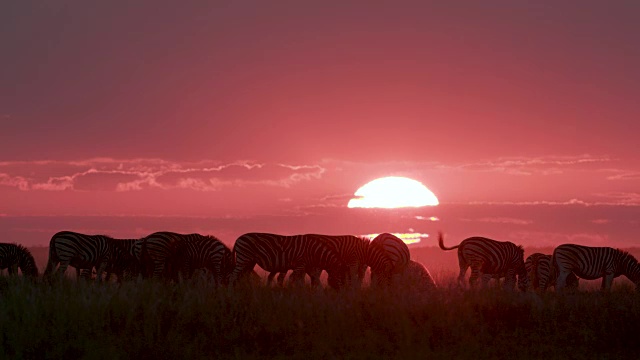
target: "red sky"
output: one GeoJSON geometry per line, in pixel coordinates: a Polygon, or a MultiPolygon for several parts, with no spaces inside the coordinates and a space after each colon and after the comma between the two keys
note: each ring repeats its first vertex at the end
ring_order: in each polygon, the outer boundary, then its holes
{"type": "Polygon", "coordinates": [[[253,1],[178,6],[141,1],[130,4],[20,1],[0,4],[0,240],[43,245],[60,229],[135,238],[157,230],[210,233],[231,245],[237,236],[248,231],[347,233],[405,232],[446,233],[450,244],[475,234],[532,246],[576,242],[590,245],[637,246],[640,215],[640,162],[637,156],[640,44],[639,5],[632,1],[529,4],[523,1],[466,2],[449,5],[420,2],[344,2],[308,4],[292,1],[272,3],[253,1]],[[405,176],[421,181],[439,197],[440,207],[396,210],[347,209],[346,204],[356,189],[377,176],[405,176]],[[442,221],[422,220],[435,215],[442,221]]]}

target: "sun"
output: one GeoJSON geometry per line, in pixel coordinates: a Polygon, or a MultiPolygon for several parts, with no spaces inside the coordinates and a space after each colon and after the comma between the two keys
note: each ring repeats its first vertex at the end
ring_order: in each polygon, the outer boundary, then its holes
{"type": "Polygon", "coordinates": [[[355,193],[355,197],[349,201],[348,208],[390,208],[411,207],[434,206],[439,204],[437,197],[424,185],[418,181],[404,177],[386,177],[376,179],[359,188],[355,193]]]}

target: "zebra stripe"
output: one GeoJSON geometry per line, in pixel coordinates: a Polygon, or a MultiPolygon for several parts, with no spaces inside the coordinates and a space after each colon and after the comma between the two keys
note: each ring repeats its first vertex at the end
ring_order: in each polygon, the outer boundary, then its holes
{"type": "Polygon", "coordinates": [[[623,274],[636,285],[636,290],[640,292],[640,265],[635,257],[625,251],[608,247],[591,247],[572,244],[564,244],[557,247],[553,253],[552,264],[557,269],[556,288],[557,291],[562,291],[568,282],[568,276],[572,273],[580,278],[591,280],[602,278],[602,290],[609,291],[612,285],[613,279],[623,274]]]}
{"type": "Polygon", "coordinates": [[[213,236],[207,236],[196,234],[185,235],[183,240],[178,242],[176,248],[176,252],[173,258],[172,263],[185,274],[185,278],[191,278],[197,269],[206,269],[213,274],[214,280],[216,286],[225,285],[228,283],[228,278],[234,267],[234,260],[231,250],[223,243],[213,236]]]}
{"type": "MultiPolygon", "coordinates": [[[[62,276],[69,265],[74,266],[79,273],[79,269],[90,269],[95,266],[100,276],[105,269],[111,253],[108,237],[100,235],[88,235],[72,232],[63,231],[55,234],[50,240],[49,251],[49,259],[44,274],[45,278],[54,276],[58,273],[62,276]]],[[[97,278],[97,281],[102,280],[97,278]]]]}
{"type": "Polygon", "coordinates": [[[368,250],[370,243],[370,239],[349,235],[338,235],[306,234],[311,238],[323,243],[335,250],[343,267],[343,269],[338,273],[339,277],[330,276],[328,280],[329,284],[333,287],[340,287],[344,286],[356,288],[360,288],[368,266],[367,261],[368,250]]]}
{"type": "MultiPolygon", "coordinates": [[[[556,285],[556,272],[555,267],[552,266],[552,255],[548,255],[539,253],[535,253],[526,258],[525,267],[530,278],[533,289],[544,292],[548,287],[556,285]]],[[[578,287],[579,283],[579,279],[572,273],[567,276],[567,286],[574,289],[578,287]]]]}
{"type": "MultiPolygon", "coordinates": [[[[367,252],[370,241],[369,239],[350,235],[334,235],[312,234],[306,234],[305,236],[324,243],[329,246],[337,252],[341,263],[344,267],[340,273],[340,277],[332,277],[328,280],[333,287],[339,287],[344,286],[360,288],[365,275],[367,267],[367,252]]],[[[278,275],[277,280],[278,286],[283,286],[287,272],[271,272],[268,276],[267,281],[267,285],[271,284],[275,276],[278,275]]]]}
{"type": "Polygon", "coordinates": [[[458,245],[449,248],[445,247],[442,233],[439,234],[439,245],[441,249],[446,251],[458,248],[458,256],[460,272],[458,279],[458,283],[462,284],[467,270],[470,266],[472,271],[469,281],[470,285],[474,288],[478,278],[481,278],[483,287],[486,287],[489,277],[484,276],[484,274],[505,274],[505,279],[504,288],[511,290],[514,288],[516,281],[516,274],[518,278],[518,285],[521,290],[525,290],[528,286],[529,281],[524,262],[524,251],[522,247],[509,242],[503,242],[481,237],[471,237],[464,240],[458,245]]]}
{"type": "Polygon", "coordinates": [[[142,241],[142,247],[140,256],[143,276],[155,278],[174,276],[174,280],[178,273],[172,269],[170,261],[179,243],[185,240],[195,239],[203,235],[197,234],[180,234],[172,232],[156,232],[145,237],[142,241]]]}
{"type": "MultiPolygon", "coordinates": [[[[117,256],[110,260],[105,270],[106,274],[105,281],[110,281],[112,275],[116,276],[118,282],[122,282],[126,278],[135,278],[141,271],[141,263],[140,265],[142,243],[142,239],[113,239],[118,251],[122,256],[117,256]]],[[[93,275],[93,268],[76,268],[76,278],[81,279],[90,280],[93,275]]]]}
{"type": "Polygon", "coordinates": [[[58,272],[62,277],[69,265],[78,269],[91,269],[95,266],[97,274],[96,281],[101,283],[102,279],[102,274],[110,266],[115,268],[131,261],[128,255],[128,251],[120,244],[120,241],[104,235],[89,235],[67,231],[63,231],[55,234],[50,241],[48,262],[44,274],[46,277],[55,276],[58,272]]]}
{"type": "Polygon", "coordinates": [[[374,238],[368,246],[367,257],[367,265],[371,267],[371,284],[374,286],[386,286],[391,285],[393,276],[401,273],[410,261],[410,253],[407,245],[400,238],[388,233],[382,233],[374,238]]]}
{"type": "Polygon", "coordinates": [[[4,269],[8,269],[9,275],[18,274],[18,267],[23,275],[32,278],[37,278],[38,274],[38,270],[34,258],[28,249],[21,245],[13,243],[0,243],[0,270],[4,269]]]}
{"type": "Polygon", "coordinates": [[[323,269],[331,276],[337,276],[342,266],[336,251],[325,243],[310,235],[300,235],[288,236],[265,233],[249,233],[241,236],[236,240],[233,250],[236,260],[236,265],[230,277],[230,283],[234,284],[253,270],[256,264],[266,271],[270,272],[285,273],[289,270],[293,270],[289,282],[300,285],[304,280],[304,274],[310,274],[312,286],[317,287],[320,283],[320,275],[323,269]]]}

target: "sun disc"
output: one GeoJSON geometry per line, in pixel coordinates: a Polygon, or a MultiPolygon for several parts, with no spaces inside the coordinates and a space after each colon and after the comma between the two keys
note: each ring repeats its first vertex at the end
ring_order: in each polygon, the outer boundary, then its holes
{"type": "Polygon", "coordinates": [[[355,197],[349,201],[348,208],[390,208],[411,207],[434,206],[439,204],[437,197],[424,185],[418,181],[404,177],[386,177],[376,179],[359,188],[355,193],[355,197]]]}

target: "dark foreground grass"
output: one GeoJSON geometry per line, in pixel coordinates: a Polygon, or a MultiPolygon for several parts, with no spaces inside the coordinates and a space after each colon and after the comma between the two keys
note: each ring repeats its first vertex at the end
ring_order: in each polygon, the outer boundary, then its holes
{"type": "Polygon", "coordinates": [[[535,294],[507,293],[494,289],[481,292],[460,291],[454,288],[441,289],[431,294],[417,294],[406,291],[379,293],[366,288],[359,292],[338,294],[329,290],[251,288],[239,289],[217,289],[201,284],[168,285],[154,282],[135,282],[98,285],[64,281],[54,285],[28,283],[17,279],[0,278],[0,356],[13,359],[29,358],[36,359],[122,359],[285,358],[308,359],[341,358],[504,359],[635,359],[640,358],[640,300],[630,288],[620,287],[610,294],[584,292],[560,296],[550,293],[541,297],[535,294]]]}

